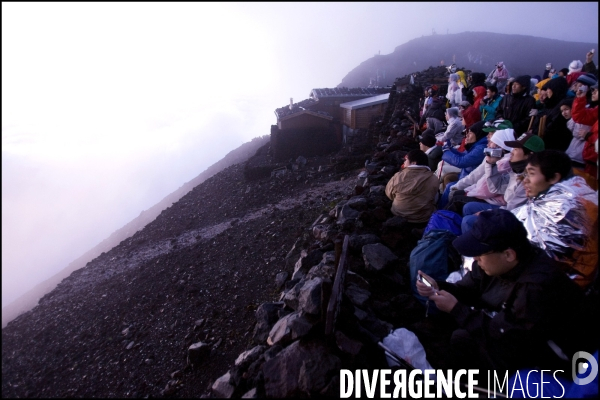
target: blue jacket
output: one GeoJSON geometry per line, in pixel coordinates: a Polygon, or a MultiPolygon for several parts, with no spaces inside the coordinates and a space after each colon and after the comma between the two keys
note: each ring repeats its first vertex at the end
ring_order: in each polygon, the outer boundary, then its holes
{"type": "Polygon", "coordinates": [[[486,148],[488,143],[487,136],[485,136],[474,144],[470,149],[462,153],[453,148],[444,152],[442,156],[442,160],[462,170],[459,175],[459,180],[466,176],[478,166],[480,165],[485,157],[483,150],[486,148]]]}
{"type": "Polygon", "coordinates": [[[494,121],[495,119],[496,111],[503,97],[504,96],[497,95],[493,101],[489,101],[485,103],[482,101],[480,105],[479,109],[482,115],[482,120],[487,121],[494,121]]]}

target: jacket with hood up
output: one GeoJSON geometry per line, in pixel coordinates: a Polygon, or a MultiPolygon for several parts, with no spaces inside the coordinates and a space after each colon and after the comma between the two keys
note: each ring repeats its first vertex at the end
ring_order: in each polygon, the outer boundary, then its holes
{"type": "Polygon", "coordinates": [[[535,99],[529,94],[530,80],[530,76],[526,75],[515,78],[515,81],[519,83],[523,86],[523,90],[519,93],[512,93],[504,96],[496,113],[496,119],[501,118],[511,121],[516,135],[518,136],[527,131],[530,121],[529,112],[535,105],[535,99]]]}
{"type": "MultiPolygon", "coordinates": [[[[546,150],[553,150],[566,151],[571,142],[572,134],[567,125],[567,121],[562,115],[560,108],[561,102],[566,96],[568,89],[568,85],[565,78],[559,77],[549,81],[541,88],[544,90],[550,89],[552,92],[552,96],[545,99],[544,104],[546,111],[545,131],[543,137],[546,150]]],[[[540,114],[533,121],[532,130],[533,134],[539,134],[539,126],[540,114]]]]}

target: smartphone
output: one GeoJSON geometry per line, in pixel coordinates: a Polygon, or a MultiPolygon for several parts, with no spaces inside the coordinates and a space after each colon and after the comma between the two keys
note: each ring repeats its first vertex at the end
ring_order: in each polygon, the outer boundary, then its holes
{"type": "Polygon", "coordinates": [[[418,274],[417,277],[418,280],[427,286],[433,288],[433,284],[426,279],[423,275],[418,274]]]}

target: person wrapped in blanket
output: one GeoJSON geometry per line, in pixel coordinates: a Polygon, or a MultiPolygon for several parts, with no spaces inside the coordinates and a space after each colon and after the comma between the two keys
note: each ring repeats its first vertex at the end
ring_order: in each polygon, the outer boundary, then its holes
{"type": "Polygon", "coordinates": [[[531,154],[526,167],[523,183],[528,200],[525,204],[512,210],[514,214],[525,227],[530,241],[542,249],[557,262],[575,283],[585,289],[594,279],[598,266],[598,216],[597,193],[586,184],[583,178],[573,175],[570,158],[563,152],[551,149],[531,154]]]}

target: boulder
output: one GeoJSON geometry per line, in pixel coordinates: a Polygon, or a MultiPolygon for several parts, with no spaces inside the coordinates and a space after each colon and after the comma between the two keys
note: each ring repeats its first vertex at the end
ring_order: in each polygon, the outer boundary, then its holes
{"type": "Polygon", "coordinates": [[[202,363],[210,354],[211,350],[211,346],[208,344],[202,342],[198,342],[191,345],[188,349],[188,362],[193,365],[198,365],[202,363]]]}
{"type": "Polygon", "coordinates": [[[382,196],[381,195],[385,196],[385,190],[386,186],[384,185],[378,185],[376,186],[371,186],[369,192],[370,195],[382,196]]]}
{"type": "Polygon", "coordinates": [[[274,325],[269,334],[267,341],[269,345],[279,344],[283,346],[307,334],[311,329],[313,325],[305,316],[298,312],[294,312],[287,315],[281,319],[274,325]]]}
{"type": "Polygon", "coordinates": [[[284,271],[277,274],[275,279],[275,283],[277,290],[280,290],[282,288],[289,277],[289,273],[285,271],[284,271]]]}
{"type": "Polygon", "coordinates": [[[339,358],[332,354],[328,348],[321,343],[296,341],[263,365],[265,396],[278,398],[315,396],[326,387],[333,377],[339,373],[341,362],[339,358]]]}
{"type": "Polygon", "coordinates": [[[324,253],[319,250],[313,250],[309,252],[305,250],[302,250],[299,258],[295,265],[294,272],[292,276],[292,280],[304,278],[306,274],[313,266],[318,264],[322,257],[324,253]]]}
{"type": "Polygon", "coordinates": [[[365,290],[354,284],[349,284],[344,292],[351,302],[356,305],[362,307],[368,300],[371,294],[369,291],[365,290]]]}
{"type": "Polygon", "coordinates": [[[358,211],[346,204],[341,209],[337,218],[337,224],[342,225],[350,220],[355,220],[359,217],[360,213],[359,211],[358,211]]]}
{"type": "Polygon", "coordinates": [[[367,200],[365,197],[361,196],[354,196],[347,201],[346,205],[354,209],[359,211],[364,210],[366,209],[368,205],[367,200]]]}
{"type": "Polygon", "coordinates": [[[258,344],[264,343],[267,339],[270,331],[279,318],[278,313],[279,310],[283,309],[284,303],[282,302],[278,302],[276,303],[262,303],[257,309],[255,313],[257,321],[253,335],[253,341],[258,344]]]}
{"type": "Polygon", "coordinates": [[[377,235],[371,234],[364,234],[362,235],[353,235],[349,237],[349,244],[350,250],[355,251],[361,251],[362,247],[368,244],[380,243],[381,239],[377,235]]]}
{"type": "Polygon", "coordinates": [[[213,383],[212,387],[212,392],[215,397],[222,398],[231,398],[234,392],[235,388],[230,382],[230,373],[228,372],[220,377],[213,383]]]}
{"type": "Polygon", "coordinates": [[[398,261],[398,257],[387,247],[385,245],[378,243],[365,245],[362,249],[363,259],[365,263],[365,268],[370,271],[380,271],[398,261]]]}
{"type": "Polygon", "coordinates": [[[323,279],[317,277],[309,280],[300,288],[298,295],[298,306],[297,310],[309,314],[318,315],[321,313],[322,305],[322,295],[321,297],[323,279]]]}

